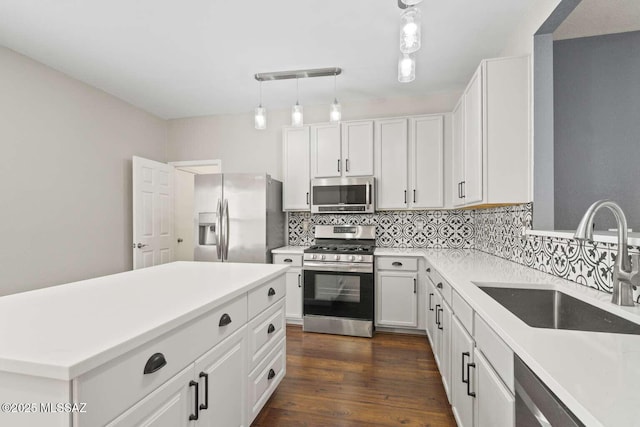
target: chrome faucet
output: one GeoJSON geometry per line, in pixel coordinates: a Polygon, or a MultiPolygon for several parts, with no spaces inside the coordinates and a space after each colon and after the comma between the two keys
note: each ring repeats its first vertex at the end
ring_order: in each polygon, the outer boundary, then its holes
{"type": "Polygon", "coordinates": [[[628,233],[626,216],[618,204],[610,200],[601,200],[592,204],[588,209],[579,224],[574,236],[575,240],[588,241],[593,241],[593,222],[595,215],[601,208],[606,207],[614,214],[617,223],[618,253],[613,270],[613,288],[612,303],[623,306],[634,306],[633,295],[633,291],[640,283],[639,265],[640,261],[640,255],[637,254],[633,255],[633,263],[630,259],[628,249],[628,233]]]}

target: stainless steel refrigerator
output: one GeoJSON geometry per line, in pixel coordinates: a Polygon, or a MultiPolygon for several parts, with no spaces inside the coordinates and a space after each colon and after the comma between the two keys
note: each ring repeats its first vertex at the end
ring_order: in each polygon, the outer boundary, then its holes
{"type": "Polygon", "coordinates": [[[284,245],[285,238],[284,233],[285,214],[282,210],[282,183],[265,174],[204,174],[195,176],[194,206],[195,210],[195,239],[194,260],[199,261],[226,262],[267,263],[271,262],[271,250],[284,245]]]}

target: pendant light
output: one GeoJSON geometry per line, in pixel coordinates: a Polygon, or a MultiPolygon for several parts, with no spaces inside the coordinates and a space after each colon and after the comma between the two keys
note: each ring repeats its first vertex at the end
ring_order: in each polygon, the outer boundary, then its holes
{"type": "Polygon", "coordinates": [[[407,7],[416,5],[422,2],[422,0],[400,0],[401,4],[402,3],[407,7]]]}
{"type": "Polygon", "coordinates": [[[337,74],[334,74],[334,102],[331,104],[329,118],[330,122],[339,122],[341,119],[341,106],[338,102],[336,94],[336,84],[337,74]]]}
{"type": "Polygon", "coordinates": [[[402,52],[398,64],[398,81],[402,83],[410,82],[415,80],[415,70],[416,66],[414,53],[407,54],[402,52]]]}
{"type": "Polygon", "coordinates": [[[421,13],[419,9],[415,7],[411,7],[401,14],[400,37],[400,51],[403,53],[413,53],[420,49],[421,45],[421,13]]]}
{"type": "Polygon", "coordinates": [[[292,108],[292,116],[291,114],[292,122],[292,127],[303,127],[303,107],[298,103],[299,97],[299,79],[300,78],[296,77],[296,104],[292,108]]]}
{"type": "Polygon", "coordinates": [[[266,109],[262,105],[262,81],[260,81],[259,90],[260,93],[259,97],[260,101],[259,106],[255,108],[254,121],[254,125],[256,130],[262,130],[266,129],[266,123],[267,119],[266,114],[266,109]]]}

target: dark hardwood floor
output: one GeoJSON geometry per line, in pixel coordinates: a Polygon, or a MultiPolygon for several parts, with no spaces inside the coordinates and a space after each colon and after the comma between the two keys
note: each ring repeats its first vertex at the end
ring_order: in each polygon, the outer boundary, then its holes
{"type": "Polygon", "coordinates": [[[435,427],[456,426],[431,349],[425,336],[377,333],[373,339],[309,333],[303,333],[300,326],[287,326],[287,374],[274,394],[253,423],[253,427],[325,426],[330,427],[355,426],[426,426],[435,427]]]}

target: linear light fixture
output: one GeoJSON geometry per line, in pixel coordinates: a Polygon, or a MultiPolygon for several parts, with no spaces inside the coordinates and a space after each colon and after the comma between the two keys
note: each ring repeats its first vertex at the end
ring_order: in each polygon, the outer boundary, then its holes
{"type": "Polygon", "coordinates": [[[330,68],[308,69],[272,72],[266,73],[258,73],[254,76],[257,81],[265,81],[289,79],[294,79],[318,77],[335,76],[342,74],[342,69],[338,67],[332,67],[330,68]]]}

